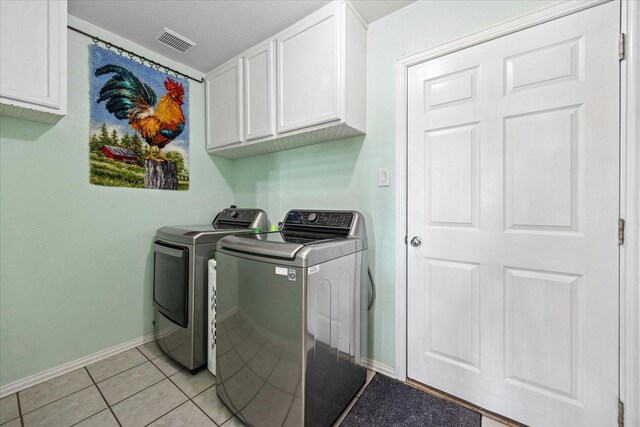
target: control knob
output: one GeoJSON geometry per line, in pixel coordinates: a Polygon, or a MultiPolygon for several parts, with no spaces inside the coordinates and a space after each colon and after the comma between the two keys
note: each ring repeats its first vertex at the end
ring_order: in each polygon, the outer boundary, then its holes
{"type": "Polygon", "coordinates": [[[234,210],[230,214],[231,217],[235,219],[238,218],[239,214],[238,212],[234,210]]]}
{"type": "Polygon", "coordinates": [[[308,222],[311,223],[315,223],[317,221],[318,217],[319,216],[315,213],[310,213],[308,217],[308,222]]]}

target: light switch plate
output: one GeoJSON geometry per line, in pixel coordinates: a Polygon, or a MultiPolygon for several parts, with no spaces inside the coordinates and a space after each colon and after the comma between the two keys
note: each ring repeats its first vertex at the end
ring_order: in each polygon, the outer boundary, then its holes
{"type": "Polygon", "coordinates": [[[390,186],[390,182],[389,169],[387,168],[379,168],[378,173],[378,186],[381,187],[386,187],[390,186]]]}

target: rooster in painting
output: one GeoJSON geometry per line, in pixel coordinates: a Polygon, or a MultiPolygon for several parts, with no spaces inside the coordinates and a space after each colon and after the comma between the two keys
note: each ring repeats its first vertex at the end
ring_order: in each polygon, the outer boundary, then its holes
{"type": "Polygon", "coordinates": [[[131,128],[138,132],[149,145],[149,154],[147,159],[165,159],[161,152],[163,148],[181,134],[185,126],[185,118],[181,107],[184,101],[184,86],[170,78],[166,79],[164,83],[167,92],[159,101],[156,107],[157,96],[153,89],[148,85],[140,81],[135,75],[125,68],[115,65],[109,64],[99,68],[95,72],[96,76],[114,73],[115,75],[104,85],[99,94],[98,103],[105,101],[107,110],[120,120],[128,119],[131,128]],[[158,153],[156,157],[153,156],[153,147],[158,147],[158,153]]]}

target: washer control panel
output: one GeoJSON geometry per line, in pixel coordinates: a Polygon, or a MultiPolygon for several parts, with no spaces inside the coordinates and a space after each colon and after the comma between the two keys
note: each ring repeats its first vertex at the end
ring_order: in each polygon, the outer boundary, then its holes
{"type": "Polygon", "coordinates": [[[353,221],[353,212],[329,211],[290,211],[287,216],[285,223],[285,225],[311,226],[318,227],[325,227],[345,229],[350,229],[353,221]]]}

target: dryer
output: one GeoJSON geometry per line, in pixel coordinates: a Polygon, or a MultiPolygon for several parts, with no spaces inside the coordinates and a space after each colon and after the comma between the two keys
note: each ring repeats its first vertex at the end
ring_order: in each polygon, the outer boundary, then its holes
{"type": "Polygon", "coordinates": [[[216,326],[217,330],[216,381],[217,394],[226,406],[245,424],[255,426],[331,426],[355,396],[366,380],[367,314],[366,282],[367,268],[367,242],[364,217],[357,211],[322,211],[292,210],[287,213],[279,232],[256,235],[228,236],[218,241],[216,326]]]}
{"type": "Polygon", "coordinates": [[[157,230],[154,246],[153,305],[155,309],[154,326],[155,340],[165,353],[194,373],[200,367],[207,364],[207,320],[208,314],[207,299],[207,277],[208,261],[214,257],[218,240],[231,234],[250,233],[268,229],[268,220],[265,212],[260,209],[240,209],[233,207],[222,211],[217,215],[212,224],[206,225],[171,226],[163,227],[157,230]]]}

